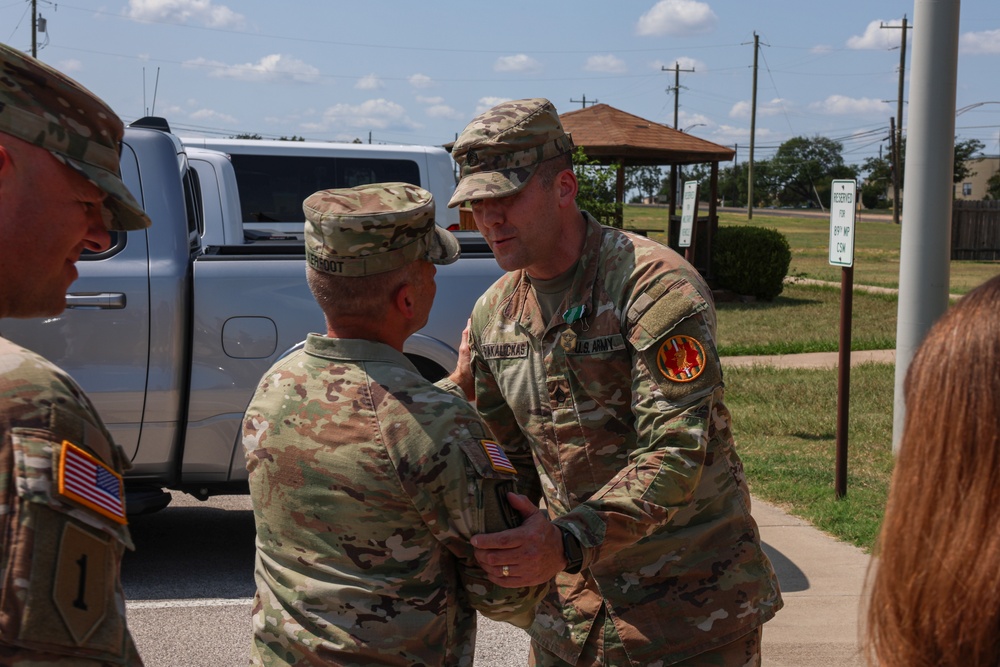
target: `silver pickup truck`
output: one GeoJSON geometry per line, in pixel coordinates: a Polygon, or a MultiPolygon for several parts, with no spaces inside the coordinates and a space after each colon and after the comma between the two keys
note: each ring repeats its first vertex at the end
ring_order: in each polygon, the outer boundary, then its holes
{"type": "MultiPolygon", "coordinates": [[[[203,237],[219,236],[205,226],[219,216],[204,216],[203,192],[214,192],[199,181],[211,172],[190,168],[182,142],[169,132],[131,127],[126,129],[121,162],[124,181],[153,220],[150,229],[118,235],[109,251],[85,256],[78,264],[80,276],[67,293],[67,309],[61,316],[32,320],[0,319],[0,335],[36,351],[68,371],[88,393],[117,441],[123,446],[134,465],[126,476],[130,512],[149,511],[163,507],[169,498],[162,488],[181,490],[204,499],[213,494],[246,492],[246,472],[239,434],[242,415],[261,376],[271,364],[301,345],[307,333],[325,331],[323,316],[306,286],[303,242],[296,240],[249,241],[238,245],[204,246],[203,237]]],[[[438,268],[436,300],[426,326],[407,340],[404,351],[427,377],[438,378],[454,367],[462,330],[476,300],[501,273],[483,239],[476,232],[458,232],[463,252],[459,262],[438,268]]],[[[225,160],[216,160],[217,177],[232,180],[225,160]]]]}

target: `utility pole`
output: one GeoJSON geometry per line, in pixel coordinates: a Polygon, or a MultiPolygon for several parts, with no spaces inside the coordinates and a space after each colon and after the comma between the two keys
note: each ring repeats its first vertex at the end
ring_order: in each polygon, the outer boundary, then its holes
{"type": "MultiPolygon", "coordinates": [[[[578,100],[570,99],[571,103],[582,103],[582,108],[586,108],[588,101],[585,95],[583,95],[582,100],[578,100]]],[[[591,105],[598,103],[600,101],[595,99],[590,101],[591,105]]]]}
{"type": "MultiPolygon", "coordinates": [[[[902,143],[903,125],[903,105],[904,99],[903,95],[905,74],[905,63],[907,36],[907,30],[913,28],[907,24],[907,18],[904,13],[901,26],[896,26],[880,24],[881,29],[901,29],[900,62],[899,69],[897,103],[897,125],[894,143],[897,152],[894,157],[898,168],[902,143]]],[[[894,196],[893,201],[893,222],[900,225],[900,181],[897,168],[893,181],[894,196]]]]}
{"type": "Polygon", "coordinates": [[[32,51],[31,53],[32,57],[37,58],[37,0],[31,0],[32,20],[32,51]]]}
{"type": "MultiPolygon", "coordinates": [[[[681,69],[679,64],[676,60],[673,68],[668,68],[661,65],[661,71],[673,71],[675,74],[675,82],[673,87],[667,89],[667,92],[674,92],[674,97],[673,129],[679,131],[678,121],[679,107],[679,90],[680,92],[679,76],[680,72],[695,72],[694,68],[688,69],[681,69]]],[[[677,166],[672,164],[670,170],[670,184],[671,200],[669,213],[671,220],[676,212],[676,205],[678,180],[677,166]]]]}
{"type": "Polygon", "coordinates": [[[757,92],[758,57],[759,45],[759,35],[754,31],[753,81],[752,88],[751,122],[750,131],[749,160],[748,173],[748,193],[747,210],[748,220],[752,220],[753,214],[754,190],[754,175],[753,171],[755,139],[755,127],[757,92]]]}
{"type": "Polygon", "coordinates": [[[893,219],[896,224],[899,224],[899,208],[898,204],[899,198],[899,194],[900,176],[902,169],[901,155],[897,138],[895,121],[895,117],[890,117],[890,158],[892,166],[892,181],[894,197],[893,200],[893,219]]]}

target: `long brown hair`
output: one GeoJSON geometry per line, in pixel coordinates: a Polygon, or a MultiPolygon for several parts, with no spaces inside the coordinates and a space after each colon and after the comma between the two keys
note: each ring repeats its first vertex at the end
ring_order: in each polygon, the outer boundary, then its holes
{"type": "Polygon", "coordinates": [[[957,666],[970,667],[1000,664],[1000,279],[999,275],[977,287],[952,307],[932,328],[912,361],[905,382],[906,418],[879,543],[880,557],[872,572],[865,642],[870,663],[886,667],[957,666]]]}

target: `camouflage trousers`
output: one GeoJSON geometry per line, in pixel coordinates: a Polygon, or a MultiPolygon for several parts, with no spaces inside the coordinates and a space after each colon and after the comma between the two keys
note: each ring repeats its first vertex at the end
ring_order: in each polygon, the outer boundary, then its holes
{"type": "MultiPolygon", "coordinates": [[[[528,663],[529,667],[621,667],[632,664],[611,619],[602,606],[579,659],[575,665],[571,665],[545,650],[532,641],[528,663]]],[[[693,656],[678,663],[672,663],[671,667],[761,667],[761,641],[762,627],[759,627],[734,641],[716,649],[693,656]]]]}

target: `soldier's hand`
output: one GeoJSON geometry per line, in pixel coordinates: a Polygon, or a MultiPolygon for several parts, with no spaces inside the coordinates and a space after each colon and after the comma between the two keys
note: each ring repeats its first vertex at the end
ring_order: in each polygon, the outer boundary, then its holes
{"type": "Polygon", "coordinates": [[[532,586],[546,583],[567,565],[563,550],[561,530],[549,521],[546,515],[525,496],[508,492],[508,499],[512,507],[521,513],[524,520],[523,524],[515,529],[494,533],[474,535],[471,541],[475,551],[475,557],[491,582],[509,588],[532,586]]]}
{"type": "Polygon", "coordinates": [[[473,401],[475,397],[474,388],[474,378],[471,368],[471,350],[469,342],[469,332],[471,325],[471,318],[463,330],[459,350],[459,357],[454,371],[450,374],[449,379],[462,389],[469,401],[473,401]]]}

